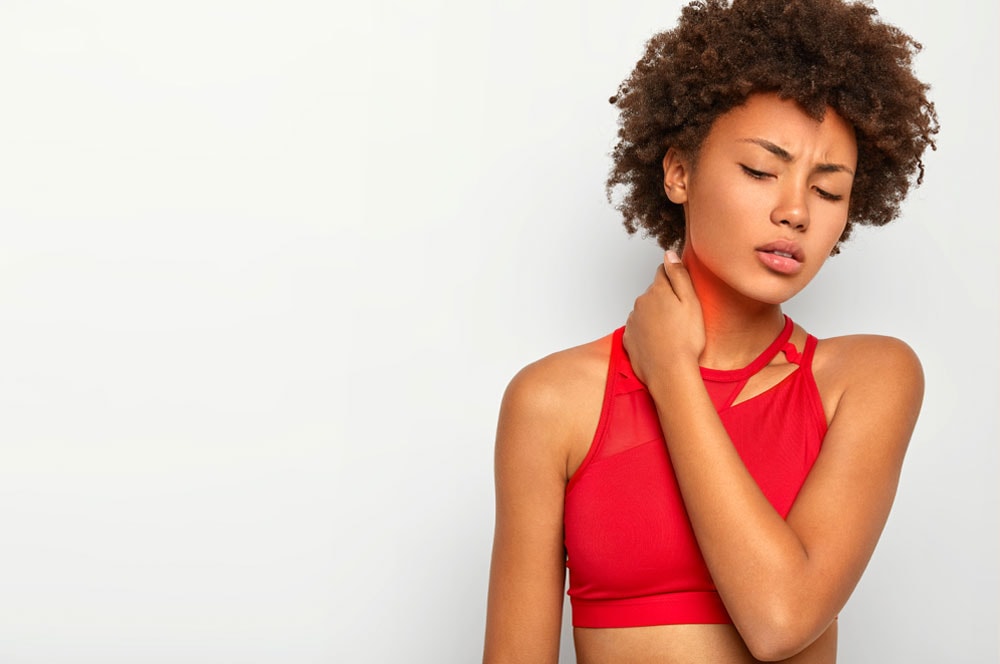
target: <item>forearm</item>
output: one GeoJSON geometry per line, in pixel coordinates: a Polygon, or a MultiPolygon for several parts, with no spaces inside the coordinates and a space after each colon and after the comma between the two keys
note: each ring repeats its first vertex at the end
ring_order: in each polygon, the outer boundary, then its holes
{"type": "Polygon", "coordinates": [[[769,634],[774,630],[819,634],[827,622],[817,610],[825,603],[818,602],[812,581],[818,571],[810,568],[810,559],[801,539],[768,501],[738,455],[706,391],[697,364],[676,364],[652,378],[648,387],[658,408],[659,418],[679,486],[701,550],[729,612],[745,637],[752,634],[769,634]]]}

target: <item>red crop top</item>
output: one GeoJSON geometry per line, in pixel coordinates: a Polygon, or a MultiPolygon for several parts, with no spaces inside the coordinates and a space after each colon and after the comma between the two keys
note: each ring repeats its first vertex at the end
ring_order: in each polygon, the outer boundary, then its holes
{"type": "MultiPolygon", "coordinates": [[[[652,398],[633,372],[622,344],[623,327],[614,333],[604,400],[597,431],[587,456],[566,487],[564,520],[565,540],[574,626],[599,628],[696,623],[731,623],[702,557],[678,489],[652,398]]],[[[828,426],[810,366],[817,340],[809,335],[801,354],[788,342],[794,326],[788,317],[779,337],[746,368],[734,370],[700,369],[708,391],[732,442],[751,474],[776,510],[785,518],[818,453],[828,426]],[[773,387],[756,396],[732,405],[747,381],[782,351],[798,368],[773,387]]]]}

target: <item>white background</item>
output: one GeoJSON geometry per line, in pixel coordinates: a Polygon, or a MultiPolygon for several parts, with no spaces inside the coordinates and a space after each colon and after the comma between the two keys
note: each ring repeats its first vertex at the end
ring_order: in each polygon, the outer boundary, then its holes
{"type": "MultiPolygon", "coordinates": [[[[610,97],[653,32],[673,26],[680,2],[386,1],[346,7],[322,2],[105,2],[4,2],[0,14],[0,663],[125,662],[470,662],[480,658],[492,523],[492,438],[501,390],[519,367],[551,351],[597,338],[620,324],[661,257],[652,240],[628,239],[602,193],[616,126],[610,97]]],[[[923,358],[928,388],[893,514],[870,567],[840,619],[843,662],[997,662],[998,649],[998,156],[997,4],[882,1],[881,14],[925,43],[917,69],[932,85],[943,128],[923,186],[912,195],[899,222],[875,232],[861,232],[787,311],[815,335],[872,332],[904,337],[923,358]]]]}

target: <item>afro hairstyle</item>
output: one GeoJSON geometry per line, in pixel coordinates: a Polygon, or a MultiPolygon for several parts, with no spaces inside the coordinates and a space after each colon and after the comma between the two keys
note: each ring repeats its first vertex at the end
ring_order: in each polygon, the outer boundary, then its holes
{"type": "Polygon", "coordinates": [[[797,102],[806,113],[820,121],[829,106],[854,127],[858,150],[858,163],[853,185],[847,224],[833,252],[837,253],[855,224],[882,226],[895,218],[912,183],[922,183],[924,168],[921,157],[939,129],[936,112],[926,93],[930,87],[914,77],[912,59],[922,46],[894,26],[881,22],[871,5],[837,0],[713,0],[696,0],[684,8],[676,28],[652,36],[635,68],[609,101],[619,108],[619,133],[606,186],[607,197],[622,214],[629,234],[641,229],[665,249],[682,245],[685,235],[683,207],[670,201],[663,191],[662,159],[671,146],[697,160],[698,149],[717,117],[744,103],[751,94],[766,91],[797,102]]]}

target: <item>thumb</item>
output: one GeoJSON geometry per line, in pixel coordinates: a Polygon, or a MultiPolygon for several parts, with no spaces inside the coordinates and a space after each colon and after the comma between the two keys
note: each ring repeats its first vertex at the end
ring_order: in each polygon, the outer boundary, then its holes
{"type": "Polygon", "coordinates": [[[678,299],[683,302],[692,298],[697,298],[688,272],[678,256],[673,250],[669,250],[665,253],[663,267],[671,287],[678,299]]]}

